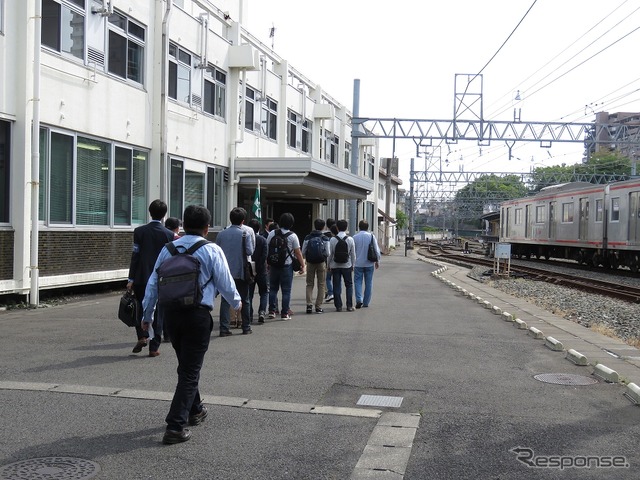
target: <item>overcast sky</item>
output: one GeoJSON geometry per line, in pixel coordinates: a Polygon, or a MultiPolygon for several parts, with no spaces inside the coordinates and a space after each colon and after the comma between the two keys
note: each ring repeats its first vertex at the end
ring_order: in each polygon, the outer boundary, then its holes
{"type": "MultiPolygon", "coordinates": [[[[360,78],[360,116],[375,118],[421,119],[452,119],[454,108],[454,80],[456,74],[475,74],[482,70],[484,119],[513,121],[513,106],[520,108],[522,121],[559,121],[588,122],[594,119],[594,111],[640,111],[640,0],[415,0],[325,0],[318,2],[299,0],[249,0],[248,29],[268,46],[270,27],[275,26],[274,51],[351,111],[353,104],[353,81],[360,78]],[[514,106],[518,90],[523,101],[514,106]]],[[[513,159],[507,160],[508,150],[504,144],[493,142],[481,151],[475,142],[465,142],[442,147],[443,169],[457,171],[528,171],[532,165],[572,164],[581,161],[583,148],[581,144],[555,145],[548,150],[531,144],[517,144],[513,150],[513,159]]],[[[396,154],[400,159],[401,175],[408,189],[409,160],[416,152],[414,141],[404,140],[396,143],[396,154]]],[[[384,142],[381,157],[392,155],[390,142],[384,142]]],[[[424,169],[424,160],[416,160],[416,170],[424,169]]]]}

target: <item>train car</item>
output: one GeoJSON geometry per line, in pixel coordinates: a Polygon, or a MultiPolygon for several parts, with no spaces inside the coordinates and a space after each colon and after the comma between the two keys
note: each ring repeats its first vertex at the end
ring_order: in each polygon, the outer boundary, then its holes
{"type": "Polygon", "coordinates": [[[512,254],[518,257],[557,258],[574,259],[580,263],[615,268],[622,265],[636,272],[640,269],[640,178],[603,185],[598,185],[582,182],[569,183],[544,188],[534,196],[503,202],[500,212],[500,241],[510,243],[512,254]]]}

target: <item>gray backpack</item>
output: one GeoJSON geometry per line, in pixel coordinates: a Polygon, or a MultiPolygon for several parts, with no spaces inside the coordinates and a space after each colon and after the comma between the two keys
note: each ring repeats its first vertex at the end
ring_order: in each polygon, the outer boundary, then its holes
{"type": "Polygon", "coordinates": [[[171,256],[157,268],[158,280],[158,306],[173,309],[189,309],[198,307],[202,301],[202,291],[207,282],[203,286],[199,286],[200,268],[200,260],[192,254],[202,246],[211,242],[203,239],[193,244],[190,248],[179,251],[177,247],[171,241],[165,245],[171,256]]]}

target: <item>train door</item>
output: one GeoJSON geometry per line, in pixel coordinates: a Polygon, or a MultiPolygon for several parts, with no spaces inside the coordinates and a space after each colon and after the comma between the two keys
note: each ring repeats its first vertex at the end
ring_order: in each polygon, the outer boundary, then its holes
{"type": "Polygon", "coordinates": [[[525,210],[525,233],[524,237],[529,239],[530,235],[530,233],[531,227],[530,229],[531,213],[531,205],[526,205],[525,210]]]}
{"type": "Polygon", "coordinates": [[[549,203],[549,232],[548,232],[550,240],[555,240],[556,236],[556,224],[555,217],[556,203],[557,202],[553,201],[549,203]]]}
{"type": "Polygon", "coordinates": [[[630,212],[629,221],[629,228],[628,239],[630,244],[638,244],[640,241],[640,192],[630,192],[629,205],[630,212]]]}
{"type": "Polygon", "coordinates": [[[579,199],[579,230],[578,234],[581,241],[588,241],[589,210],[589,199],[585,197],[579,199]]]}

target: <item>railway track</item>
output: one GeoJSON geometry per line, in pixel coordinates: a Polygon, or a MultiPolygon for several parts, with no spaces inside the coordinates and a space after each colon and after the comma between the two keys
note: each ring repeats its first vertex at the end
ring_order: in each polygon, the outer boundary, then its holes
{"type": "MultiPolygon", "coordinates": [[[[595,293],[633,303],[640,303],[640,288],[609,281],[597,280],[570,273],[551,272],[542,268],[512,264],[510,269],[512,276],[520,276],[535,280],[561,285],[591,293],[595,293]]],[[[435,255],[429,249],[421,248],[419,254],[443,261],[449,261],[458,264],[485,266],[493,270],[494,264],[493,260],[454,253],[442,253],[435,255]]]]}

